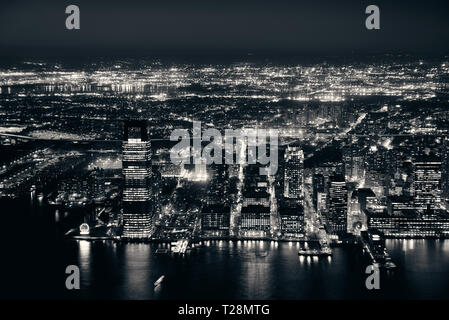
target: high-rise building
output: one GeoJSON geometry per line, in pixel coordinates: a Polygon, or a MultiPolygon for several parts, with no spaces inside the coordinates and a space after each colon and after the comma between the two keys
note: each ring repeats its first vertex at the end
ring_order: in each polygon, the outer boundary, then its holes
{"type": "Polygon", "coordinates": [[[343,148],[343,160],[345,167],[345,177],[347,181],[356,182],[358,185],[364,181],[365,170],[364,165],[364,158],[360,154],[359,150],[356,146],[352,145],[351,146],[343,148]]]}
{"type": "Polygon", "coordinates": [[[314,174],[312,178],[313,194],[313,199],[312,197],[314,208],[316,211],[318,208],[318,194],[320,193],[324,193],[325,191],[325,179],[323,175],[321,174],[314,174]]]}
{"type": "Polygon", "coordinates": [[[284,170],[284,197],[288,198],[299,199],[303,199],[304,160],[304,156],[303,152],[299,147],[295,146],[289,146],[285,152],[284,159],[285,159],[284,170]]]}
{"type": "Polygon", "coordinates": [[[330,230],[331,233],[336,234],[345,233],[347,229],[347,213],[348,209],[347,202],[348,193],[344,177],[340,175],[330,177],[329,188],[329,213],[328,211],[329,218],[328,218],[330,230]]]}
{"type": "Polygon", "coordinates": [[[123,153],[123,173],[124,177],[123,202],[123,232],[122,237],[126,239],[146,239],[151,235],[153,215],[151,201],[151,185],[150,181],[151,175],[151,145],[148,137],[147,126],[144,121],[126,121],[124,130],[123,153]]]}
{"type": "Polygon", "coordinates": [[[318,192],[317,197],[317,211],[321,212],[319,213],[324,213],[328,211],[328,197],[326,192],[318,192]]]}
{"type": "Polygon", "coordinates": [[[442,161],[442,194],[447,200],[449,197],[449,137],[445,137],[443,142],[442,161]]]}
{"type": "Polygon", "coordinates": [[[267,176],[259,174],[260,165],[249,165],[244,168],[244,184],[242,192],[243,198],[243,203],[242,203],[244,207],[252,205],[260,205],[268,207],[270,206],[270,197],[268,181],[267,176]]]}
{"type": "Polygon", "coordinates": [[[432,210],[440,209],[442,190],[442,162],[438,157],[431,155],[423,156],[417,157],[413,163],[414,167],[414,171],[415,209],[423,212],[429,209],[432,210]]]}

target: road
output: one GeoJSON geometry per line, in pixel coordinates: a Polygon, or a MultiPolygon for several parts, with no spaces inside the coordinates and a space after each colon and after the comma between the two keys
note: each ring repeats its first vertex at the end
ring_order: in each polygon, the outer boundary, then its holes
{"type": "Polygon", "coordinates": [[[304,216],[306,223],[306,239],[313,240],[319,240],[322,247],[327,247],[330,242],[329,236],[328,235],[324,228],[322,215],[314,209],[313,203],[311,195],[313,195],[313,187],[311,183],[310,184],[311,178],[304,180],[304,216]]]}

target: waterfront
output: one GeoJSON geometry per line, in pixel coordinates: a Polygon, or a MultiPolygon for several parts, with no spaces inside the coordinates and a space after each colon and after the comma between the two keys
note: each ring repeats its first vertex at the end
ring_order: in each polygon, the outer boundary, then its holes
{"type": "Polygon", "coordinates": [[[364,273],[366,263],[361,256],[360,249],[349,247],[334,248],[332,258],[299,259],[295,243],[284,243],[253,241],[211,241],[202,248],[184,255],[156,254],[157,244],[129,244],[106,241],[93,242],[65,240],[61,237],[64,230],[77,219],[63,213],[57,218],[53,209],[35,204],[32,210],[26,210],[29,204],[18,201],[1,201],[4,224],[1,273],[3,297],[99,299],[384,299],[440,299],[449,297],[449,282],[446,277],[449,266],[449,240],[386,240],[387,249],[398,267],[394,272],[382,274],[380,291],[367,291],[364,284],[366,277],[364,273]],[[70,264],[79,265],[81,273],[81,290],[69,291],[65,289],[65,267],[70,264]],[[166,275],[163,283],[155,290],[153,284],[162,275],[166,275]],[[257,253],[266,252],[266,256],[257,253]]]}
{"type": "Polygon", "coordinates": [[[446,271],[449,266],[449,240],[442,241],[430,240],[389,240],[387,246],[393,257],[398,263],[399,269],[389,274],[382,274],[380,291],[369,291],[365,289],[365,264],[357,248],[334,248],[333,258],[318,258],[302,259],[298,257],[296,245],[287,243],[273,244],[261,241],[233,242],[218,241],[196,253],[192,253],[185,256],[155,255],[157,245],[139,244],[122,244],[79,242],[70,246],[78,256],[82,277],[82,285],[85,289],[79,294],[86,298],[138,299],[363,299],[367,298],[428,299],[448,298],[449,288],[446,271]],[[160,275],[165,275],[165,280],[159,289],[153,289],[153,283],[160,275]],[[260,250],[266,250],[269,254],[262,259],[255,254],[260,250]],[[107,282],[111,290],[106,290],[98,296],[98,288],[104,287],[107,282]],[[100,275],[102,269],[104,276],[92,278],[92,274],[100,275]]]}

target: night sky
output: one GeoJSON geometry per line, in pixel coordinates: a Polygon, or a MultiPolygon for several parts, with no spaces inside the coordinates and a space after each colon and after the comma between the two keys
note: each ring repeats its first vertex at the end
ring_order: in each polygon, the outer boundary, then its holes
{"type": "Polygon", "coordinates": [[[368,1],[336,0],[295,1],[277,0],[264,1],[260,0],[181,0],[157,0],[95,1],[91,0],[55,1],[34,1],[18,0],[0,4],[0,56],[107,55],[210,54],[337,54],[360,53],[401,52],[445,53],[449,51],[449,1],[423,0],[419,1],[377,0],[368,1]],[[381,13],[381,30],[371,31],[365,29],[365,8],[370,4],[379,5],[381,13]],[[67,30],[65,26],[65,7],[71,4],[79,5],[81,13],[81,30],[67,30]]]}

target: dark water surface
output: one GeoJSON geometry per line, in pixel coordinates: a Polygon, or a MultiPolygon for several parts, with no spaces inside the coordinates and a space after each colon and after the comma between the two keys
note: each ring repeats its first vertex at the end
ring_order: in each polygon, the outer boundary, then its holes
{"type": "Polygon", "coordinates": [[[164,244],[134,244],[114,243],[110,241],[95,242],[63,240],[62,233],[79,219],[35,202],[31,206],[28,200],[16,201],[0,201],[0,209],[3,229],[1,243],[1,298],[144,299],[379,299],[440,299],[449,297],[449,240],[387,240],[387,248],[398,267],[396,271],[382,274],[379,290],[368,291],[365,287],[365,275],[366,262],[362,257],[359,249],[352,247],[335,248],[331,258],[299,259],[296,244],[254,241],[213,241],[204,243],[205,247],[181,256],[155,254],[156,249],[164,244]],[[81,273],[81,290],[65,290],[65,267],[70,264],[79,265],[81,273]],[[162,275],[166,275],[162,285],[155,289],[153,283],[162,275]],[[267,252],[266,257],[260,256],[259,252],[267,252]]]}

